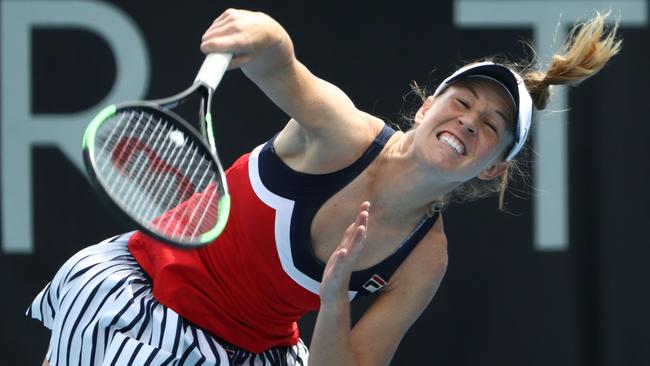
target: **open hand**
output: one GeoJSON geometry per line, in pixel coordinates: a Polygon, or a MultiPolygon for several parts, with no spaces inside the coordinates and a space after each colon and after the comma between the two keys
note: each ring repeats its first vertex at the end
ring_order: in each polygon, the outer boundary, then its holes
{"type": "Polygon", "coordinates": [[[365,200],[361,205],[355,220],[346,230],[340,243],[328,260],[323,275],[320,288],[320,293],[321,303],[341,301],[342,300],[348,301],[348,295],[349,283],[353,265],[361,252],[366,237],[370,203],[365,200]]]}

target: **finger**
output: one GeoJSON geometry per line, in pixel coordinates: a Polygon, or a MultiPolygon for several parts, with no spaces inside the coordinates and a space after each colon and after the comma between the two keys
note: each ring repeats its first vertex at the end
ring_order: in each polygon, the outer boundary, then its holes
{"type": "Polygon", "coordinates": [[[349,248],[354,245],[354,244],[357,239],[358,231],[362,226],[362,235],[361,239],[365,239],[369,214],[367,210],[369,208],[369,204],[366,200],[360,207],[360,210],[357,215],[355,219],[346,229],[340,243],[336,248],[349,248]]]}
{"type": "Polygon", "coordinates": [[[340,278],[341,274],[345,273],[347,267],[347,263],[349,255],[349,251],[344,248],[339,248],[334,251],[330,257],[326,266],[326,270],[324,271],[328,273],[328,278],[335,281],[340,278]]]}
{"type": "Polygon", "coordinates": [[[207,29],[202,36],[202,42],[205,42],[220,38],[222,37],[231,36],[239,37],[239,39],[244,40],[246,31],[239,22],[231,21],[227,21],[222,23],[214,25],[207,29]]]}
{"type": "Polygon", "coordinates": [[[358,226],[356,222],[354,222],[349,225],[345,231],[342,239],[338,247],[336,248],[342,248],[348,246],[348,243],[352,240],[353,240],[357,226],[358,226]]]}
{"type": "Polygon", "coordinates": [[[227,18],[228,16],[228,10],[227,10],[223,12],[213,21],[212,25],[217,24],[223,22],[223,20],[227,18]]]}
{"type": "Polygon", "coordinates": [[[343,264],[344,264],[347,258],[349,257],[348,254],[349,253],[347,249],[343,248],[342,248],[336,251],[336,263],[343,264]]]}
{"type": "Polygon", "coordinates": [[[330,263],[328,265],[331,269],[331,273],[336,275],[337,278],[344,278],[352,272],[352,266],[358,257],[362,247],[362,243],[365,237],[365,231],[363,227],[356,227],[352,234],[352,237],[347,241],[347,245],[344,247],[337,248],[330,259],[330,263]]]}
{"type": "Polygon", "coordinates": [[[358,242],[365,241],[365,240],[367,236],[367,226],[363,225],[359,225],[357,232],[358,230],[357,236],[355,236],[355,242],[358,242]]]}
{"type": "Polygon", "coordinates": [[[367,227],[369,215],[368,211],[360,211],[357,215],[357,216],[354,223],[352,224],[356,227],[360,227],[363,226],[365,230],[367,227]]]}
{"type": "Polygon", "coordinates": [[[356,260],[357,257],[362,250],[367,236],[367,232],[366,227],[361,225],[356,228],[354,235],[348,247],[344,248],[349,250],[352,261],[356,260]]]}
{"type": "Polygon", "coordinates": [[[237,29],[233,27],[228,23],[214,25],[207,29],[202,36],[202,42],[210,40],[212,38],[220,37],[228,35],[235,33],[237,29]]]}
{"type": "Polygon", "coordinates": [[[216,18],[208,28],[205,33],[207,33],[211,31],[216,29],[225,27],[234,22],[235,20],[233,16],[228,14],[227,15],[227,11],[223,13],[217,18],[216,18]]]}
{"type": "Polygon", "coordinates": [[[369,212],[364,210],[359,212],[357,220],[357,224],[360,225],[366,226],[368,221],[369,216],[369,212]]]}
{"type": "Polygon", "coordinates": [[[367,223],[369,214],[367,210],[361,210],[357,215],[354,221],[346,230],[346,233],[343,238],[348,240],[346,241],[354,240],[355,230],[362,226],[366,227],[367,223]]]}
{"type": "Polygon", "coordinates": [[[369,212],[370,204],[368,201],[365,201],[360,205],[356,221],[358,225],[367,225],[367,220],[369,216],[369,212]]]}
{"type": "Polygon", "coordinates": [[[349,261],[354,262],[362,250],[364,246],[364,242],[366,238],[366,227],[362,225],[355,225],[342,241],[337,249],[345,249],[350,257],[349,261]]]}
{"type": "Polygon", "coordinates": [[[228,70],[231,70],[236,69],[249,62],[250,62],[253,57],[250,55],[243,54],[245,55],[236,55],[231,61],[231,62],[228,67],[228,70]]]}
{"type": "Polygon", "coordinates": [[[365,239],[365,227],[351,224],[346,233],[344,240],[334,252],[328,261],[327,267],[329,268],[331,278],[344,278],[351,273],[352,265],[356,260],[362,248],[362,244],[365,239]]]}
{"type": "Polygon", "coordinates": [[[213,24],[223,20],[233,18],[240,10],[232,8],[228,8],[230,9],[227,9],[218,16],[213,22],[213,24]]]}
{"type": "Polygon", "coordinates": [[[213,38],[207,41],[203,42],[200,47],[202,52],[206,53],[217,52],[246,53],[242,46],[242,36],[238,34],[234,34],[236,35],[213,38]]]}
{"type": "Polygon", "coordinates": [[[360,207],[360,211],[369,211],[370,207],[370,203],[369,201],[365,201],[361,203],[360,207]]]}

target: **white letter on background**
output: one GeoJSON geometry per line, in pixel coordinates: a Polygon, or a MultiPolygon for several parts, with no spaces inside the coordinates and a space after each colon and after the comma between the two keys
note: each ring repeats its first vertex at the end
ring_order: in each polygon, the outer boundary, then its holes
{"type": "MultiPolygon", "coordinates": [[[[0,131],[1,135],[2,219],[2,249],[5,254],[27,254],[33,252],[33,234],[31,153],[33,146],[57,146],[78,169],[83,170],[81,151],[81,138],[86,125],[101,107],[116,101],[142,99],[149,81],[149,62],[144,39],[136,25],[127,14],[110,4],[92,1],[27,1],[9,0],[0,2],[1,83],[1,108],[0,131]],[[114,54],[116,65],[116,79],[112,88],[104,99],[95,106],[87,110],[72,114],[33,114],[31,108],[32,83],[31,66],[31,31],[34,27],[79,29],[97,34],[107,42],[114,54]]],[[[91,67],[93,55],[78,55],[88,58],[91,67]]]]}

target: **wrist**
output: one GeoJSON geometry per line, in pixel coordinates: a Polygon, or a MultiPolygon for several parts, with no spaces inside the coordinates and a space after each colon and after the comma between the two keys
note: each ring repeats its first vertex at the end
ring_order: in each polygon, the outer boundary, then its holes
{"type": "Polygon", "coordinates": [[[295,59],[295,55],[292,42],[288,34],[282,28],[275,38],[278,38],[269,44],[250,62],[242,66],[242,70],[247,76],[255,78],[263,77],[285,69],[294,63],[295,59]]]}
{"type": "Polygon", "coordinates": [[[322,309],[331,310],[340,310],[348,306],[349,306],[349,299],[347,291],[343,294],[339,294],[335,296],[321,296],[320,301],[320,307],[322,311],[322,309]]]}

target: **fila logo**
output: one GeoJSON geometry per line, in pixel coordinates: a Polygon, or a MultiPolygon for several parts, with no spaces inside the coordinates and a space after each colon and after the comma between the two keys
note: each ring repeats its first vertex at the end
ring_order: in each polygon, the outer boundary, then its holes
{"type": "Polygon", "coordinates": [[[387,282],[378,275],[374,274],[362,287],[369,292],[373,293],[379,290],[385,286],[386,286],[387,282]]]}

